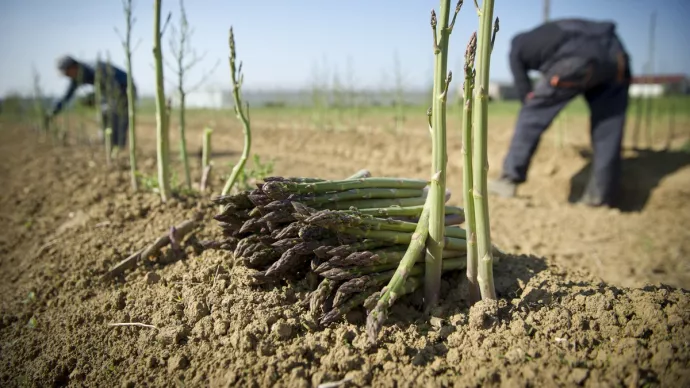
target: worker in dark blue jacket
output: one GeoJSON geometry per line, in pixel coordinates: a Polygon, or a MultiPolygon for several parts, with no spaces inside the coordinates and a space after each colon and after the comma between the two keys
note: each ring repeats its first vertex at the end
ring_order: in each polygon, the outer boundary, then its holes
{"type": "Polygon", "coordinates": [[[78,88],[84,85],[95,85],[96,75],[96,68],[100,71],[100,79],[101,101],[95,101],[94,104],[101,104],[101,111],[104,128],[111,128],[112,132],[111,137],[112,145],[124,148],[127,142],[128,116],[127,85],[127,73],[116,67],[103,62],[98,62],[94,65],[90,65],[68,56],[64,56],[58,60],[58,69],[70,79],[70,83],[63,97],[56,102],[49,116],[50,119],[59,113],[67,102],[71,99],[78,88]]]}
{"type": "Polygon", "coordinates": [[[517,120],[515,132],[503,165],[502,176],[497,180],[489,182],[489,192],[506,197],[511,197],[515,195],[518,184],[525,182],[530,162],[542,135],[560,111],[577,95],[583,94],[589,106],[591,117],[591,136],[593,148],[593,164],[592,175],[583,195],[579,202],[593,206],[611,206],[617,194],[621,170],[621,150],[628,99],[628,89],[630,81],[629,57],[616,32],[616,24],[609,22],[601,22],[576,19],[563,19],[549,22],[513,37],[509,59],[518,94],[523,104],[517,120]],[[536,70],[543,75],[533,89],[527,71],[536,70]]]}

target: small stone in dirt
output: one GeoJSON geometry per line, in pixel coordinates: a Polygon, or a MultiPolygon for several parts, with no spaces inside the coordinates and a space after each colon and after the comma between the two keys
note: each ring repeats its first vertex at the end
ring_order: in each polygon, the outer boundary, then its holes
{"type": "Polygon", "coordinates": [[[572,383],[580,385],[581,384],[586,380],[589,375],[589,370],[582,368],[576,368],[572,370],[570,374],[569,379],[572,383]]]}
{"type": "Polygon", "coordinates": [[[528,327],[525,322],[521,319],[519,318],[515,318],[510,324],[510,330],[513,335],[517,337],[523,336],[527,334],[528,333],[527,328],[528,330],[528,327]]]}
{"type": "Polygon", "coordinates": [[[353,370],[355,371],[350,371],[346,373],[344,380],[350,381],[350,385],[361,386],[365,386],[369,385],[370,375],[363,371],[359,370],[353,370]]]}
{"type": "Polygon", "coordinates": [[[218,336],[221,336],[226,334],[229,326],[229,322],[224,320],[216,320],[214,323],[214,334],[218,336]]]}
{"type": "Polygon", "coordinates": [[[456,365],[460,363],[462,359],[462,356],[459,350],[455,348],[451,348],[448,352],[446,356],[447,362],[452,365],[456,365]]]}
{"type": "Polygon", "coordinates": [[[76,368],[69,374],[69,380],[76,381],[80,381],[84,379],[85,377],[85,375],[80,369],[76,368]]]}
{"type": "Polygon", "coordinates": [[[356,337],[356,333],[351,330],[344,330],[340,336],[342,342],[351,343],[356,337]]]}
{"type": "Polygon", "coordinates": [[[154,356],[150,356],[147,360],[147,367],[151,369],[156,368],[154,367],[158,366],[158,359],[154,356]]]}
{"type": "Polygon", "coordinates": [[[276,322],[272,327],[272,332],[276,334],[282,339],[289,339],[292,334],[292,327],[288,324],[284,322],[276,322]]]}
{"type": "Polygon", "coordinates": [[[127,380],[122,383],[122,387],[125,388],[134,388],[136,385],[135,381],[131,380],[127,380]]]}
{"type": "Polygon", "coordinates": [[[430,318],[430,325],[436,329],[440,329],[442,327],[443,323],[443,319],[439,317],[435,317],[435,316],[430,318]]]}
{"type": "Polygon", "coordinates": [[[203,302],[199,301],[192,301],[185,307],[185,314],[187,318],[192,325],[199,321],[202,318],[210,314],[208,307],[203,302]]]}
{"type": "Polygon", "coordinates": [[[115,300],[114,304],[116,308],[116,309],[121,310],[125,308],[126,306],[126,294],[122,291],[118,291],[115,296],[115,300]]]}
{"type": "Polygon", "coordinates": [[[151,285],[156,284],[160,281],[161,277],[157,273],[153,272],[148,272],[145,276],[145,278],[146,284],[151,285]]]}
{"type": "Polygon", "coordinates": [[[493,326],[497,322],[498,308],[498,303],[494,300],[488,300],[484,301],[480,301],[473,305],[470,310],[469,323],[470,327],[476,330],[483,329],[487,329],[493,326]]]}
{"type": "Polygon", "coordinates": [[[505,354],[505,358],[509,363],[514,364],[518,364],[524,361],[525,357],[525,352],[523,349],[519,348],[512,348],[505,354]]]}
{"type": "Polygon", "coordinates": [[[419,352],[413,357],[412,362],[413,365],[418,366],[424,365],[426,363],[426,359],[423,353],[419,352]]]}
{"type": "Polygon", "coordinates": [[[172,373],[178,370],[182,370],[188,367],[189,363],[187,358],[183,355],[174,355],[169,359],[168,364],[168,372],[172,373]]]}
{"type": "Polygon", "coordinates": [[[449,321],[451,325],[456,326],[462,325],[465,323],[466,319],[467,318],[465,314],[455,314],[449,318],[449,321]]]}
{"type": "Polygon", "coordinates": [[[188,330],[182,326],[173,326],[171,327],[166,327],[160,330],[157,336],[158,340],[164,344],[178,344],[187,338],[188,334],[188,330]]]}

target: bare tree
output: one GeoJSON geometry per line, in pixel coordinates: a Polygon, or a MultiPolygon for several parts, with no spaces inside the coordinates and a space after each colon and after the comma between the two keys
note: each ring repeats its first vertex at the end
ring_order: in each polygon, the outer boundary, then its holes
{"type": "Polygon", "coordinates": [[[167,202],[170,197],[169,154],[169,115],[166,108],[165,101],[164,74],[163,67],[163,59],[161,47],[161,39],[169,22],[171,14],[169,14],[167,19],[161,28],[160,18],[162,0],[154,0],[154,32],[153,55],[155,60],[156,88],[157,155],[159,189],[162,202],[167,202]]]}
{"type": "Polygon", "coordinates": [[[190,174],[185,132],[186,128],[185,106],[187,94],[196,90],[205,83],[208,78],[215,70],[219,63],[219,59],[210,71],[206,72],[204,76],[195,84],[189,86],[185,83],[187,72],[200,63],[204,59],[205,54],[198,56],[191,45],[191,40],[194,30],[189,25],[183,0],[179,0],[180,10],[179,26],[171,25],[171,35],[169,41],[169,45],[176,63],[170,67],[175,71],[177,78],[177,83],[176,87],[179,98],[179,119],[180,141],[180,154],[183,162],[185,175],[185,182],[188,189],[192,189],[192,183],[190,174]]]}
{"type": "Polygon", "coordinates": [[[132,28],[137,19],[132,16],[132,0],[122,0],[123,11],[126,21],[124,37],[115,27],[115,32],[119,35],[125,53],[126,65],[126,69],[128,77],[127,82],[128,117],[128,130],[129,144],[131,184],[134,191],[138,191],[136,150],[136,115],[135,96],[131,60],[133,51],[135,51],[141,41],[141,38],[133,49],[131,43],[131,34],[132,28]]]}

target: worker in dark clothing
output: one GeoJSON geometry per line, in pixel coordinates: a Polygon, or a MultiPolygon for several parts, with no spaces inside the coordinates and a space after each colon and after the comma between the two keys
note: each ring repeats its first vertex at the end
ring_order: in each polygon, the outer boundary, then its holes
{"type": "Polygon", "coordinates": [[[628,89],[630,80],[629,57],[617,35],[615,23],[572,19],[565,19],[548,22],[530,31],[519,34],[513,39],[509,59],[517,91],[523,105],[516,123],[516,129],[503,165],[502,176],[497,180],[489,182],[489,192],[506,197],[511,197],[515,195],[518,184],[525,182],[529,164],[543,133],[562,109],[577,95],[583,94],[589,106],[591,117],[591,137],[594,151],[592,176],[579,202],[592,206],[611,205],[617,193],[621,170],[621,150],[628,99],[628,89]],[[538,70],[542,76],[533,89],[527,71],[538,70]]]}
{"type": "Polygon", "coordinates": [[[63,97],[56,102],[49,116],[49,120],[59,113],[67,102],[71,99],[78,88],[84,85],[95,85],[97,67],[100,72],[100,79],[101,101],[94,101],[95,104],[101,104],[102,121],[104,128],[112,128],[111,138],[113,146],[124,148],[127,142],[128,116],[127,85],[127,73],[116,67],[103,62],[98,62],[93,66],[76,60],[68,55],[58,59],[58,69],[71,80],[69,86],[63,97]]]}

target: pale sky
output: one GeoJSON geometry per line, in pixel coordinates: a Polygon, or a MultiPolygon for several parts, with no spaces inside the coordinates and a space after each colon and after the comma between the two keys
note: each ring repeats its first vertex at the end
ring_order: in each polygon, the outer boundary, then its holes
{"type": "MultiPolygon", "coordinates": [[[[196,31],[191,40],[199,54],[206,53],[205,60],[190,72],[190,81],[194,82],[217,61],[222,61],[206,84],[211,86],[228,87],[230,78],[227,64],[229,27],[234,26],[239,56],[245,66],[245,89],[285,89],[305,87],[312,82],[315,66],[338,72],[342,78],[347,78],[348,62],[357,87],[378,88],[390,81],[396,51],[408,86],[416,89],[430,84],[433,58],[429,17],[431,8],[438,10],[439,2],[428,0],[266,0],[262,1],[186,0],[188,19],[196,31]]],[[[68,82],[55,68],[56,57],[67,53],[87,61],[95,60],[97,53],[110,52],[113,63],[124,68],[124,54],[114,27],[124,28],[121,0],[0,0],[0,96],[12,91],[28,94],[32,86],[32,65],[40,72],[44,89],[48,94],[62,94],[68,82]]],[[[690,2],[686,0],[551,0],[551,18],[578,17],[616,20],[621,37],[633,58],[633,71],[639,74],[648,56],[650,14],[657,11],[655,72],[690,74],[690,2]]],[[[535,27],[542,21],[542,0],[496,0],[495,15],[499,17],[501,27],[492,57],[491,79],[511,82],[507,58],[510,40],[515,33],[535,27]]],[[[137,19],[132,35],[142,42],[133,56],[133,77],[143,95],[153,93],[156,84],[152,64],[153,0],[134,0],[134,12],[137,19]]],[[[459,74],[466,41],[479,24],[472,0],[466,0],[451,37],[449,66],[459,74]]],[[[163,18],[172,10],[174,22],[178,18],[179,0],[163,0],[163,18]]],[[[164,55],[170,54],[166,35],[164,55]]],[[[166,77],[172,77],[171,71],[165,68],[166,77]]]]}

